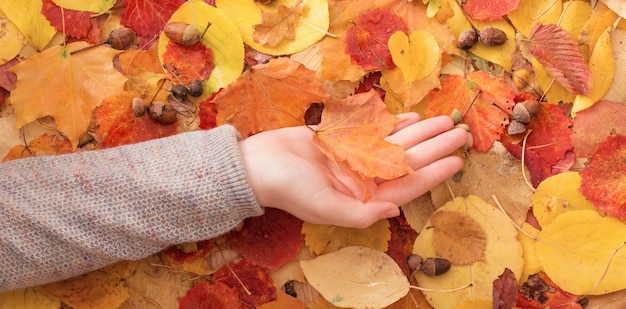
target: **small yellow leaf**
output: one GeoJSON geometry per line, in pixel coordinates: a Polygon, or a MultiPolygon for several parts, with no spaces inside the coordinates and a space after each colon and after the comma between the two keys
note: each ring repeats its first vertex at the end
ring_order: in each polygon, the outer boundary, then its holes
{"type": "Polygon", "coordinates": [[[6,18],[2,18],[0,21],[0,46],[3,46],[0,50],[0,65],[5,63],[16,57],[22,49],[26,43],[26,39],[12,22],[6,18]]]}
{"type": "Polygon", "coordinates": [[[328,254],[322,255],[314,259],[300,262],[306,278],[310,283],[323,297],[334,305],[340,307],[369,308],[382,308],[391,304],[403,297],[409,292],[409,282],[396,262],[384,252],[361,246],[350,246],[328,254]]]}
{"type": "Polygon", "coordinates": [[[0,1],[0,8],[11,22],[17,27],[35,49],[39,51],[43,50],[57,32],[54,28],[42,13],[42,4],[41,0],[22,0],[20,1],[0,1]]]}
{"type": "Polygon", "coordinates": [[[408,37],[403,31],[397,31],[388,39],[388,46],[392,56],[393,61],[401,70],[406,81],[410,83],[428,76],[435,68],[441,57],[441,51],[435,38],[429,32],[422,30],[415,30],[408,37]]]}
{"type": "Polygon", "coordinates": [[[304,222],[302,229],[302,233],[305,237],[305,244],[314,254],[318,255],[332,252],[344,247],[351,246],[363,246],[382,251],[387,251],[388,246],[388,242],[391,238],[391,234],[388,220],[380,220],[366,229],[347,228],[330,225],[321,225],[304,222]]]}
{"type": "Polygon", "coordinates": [[[80,11],[84,11],[98,13],[107,11],[113,7],[117,0],[92,0],[88,1],[80,0],[53,0],[51,1],[60,7],[71,10],[80,11]]]}
{"type": "Polygon", "coordinates": [[[533,206],[533,213],[542,227],[548,226],[558,215],[571,210],[581,210],[586,209],[593,210],[594,206],[579,190],[581,183],[581,177],[579,173],[570,171],[558,174],[545,179],[540,183],[531,199],[533,206]]]}
{"type": "Polygon", "coordinates": [[[469,265],[484,258],[484,252],[486,245],[486,236],[484,231],[476,221],[471,217],[465,214],[458,212],[442,210],[436,212],[431,216],[430,221],[433,229],[433,246],[438,255],[443,258],[448,259],[452,264],[459,265],[469,265]]]}
{"type": "Polygon", "coordinates": [[[579,295],[598,295],[626,289],[626,249],[616,250],[622,246],[626,240],[626,223],[611,217],[602,217],[594,210],[579,210],[564,213],[559,216],[540,232],[536,244],[536,252],[545,272],[559,287],[568,292],[579,295]]]}

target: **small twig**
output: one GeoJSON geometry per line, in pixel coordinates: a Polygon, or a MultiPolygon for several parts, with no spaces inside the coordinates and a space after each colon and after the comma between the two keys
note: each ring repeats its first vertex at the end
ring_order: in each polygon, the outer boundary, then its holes
{"type": "Polygon", "coordinates": [[[526,175],[525,170],[525,159],[526,145],[527,139],[529,135],[532,131],[532,129],[528,130],[524,137],[522,145],[521,162],[522,174],[525,182],[530,188],[534,193],[536,190],[529,181],[526,175]]]}

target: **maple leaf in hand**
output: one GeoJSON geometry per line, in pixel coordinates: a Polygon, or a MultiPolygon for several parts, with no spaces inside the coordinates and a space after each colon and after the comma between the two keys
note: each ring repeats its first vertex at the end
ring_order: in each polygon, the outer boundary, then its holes
{"type": "Polygon", "coordinates": [[[112,64],[112,59],[120,51],[101,46],[72,55],[70,51],[79,49],[89,45],[83,42],[75,42],[64,47],[60,46],[50,48],[13,67],[11,71],[17,75],[17,82],[15,90],[11,92],[11,99],[17,116],[16,127],[20,127],[39,118],[46,116],[52,116],[60,132],[70,140],[73,146],[77,146],[79,138],[87,129],[91,120],[93,111],[105,97],[122,93],[126,78],[115,69],[112,64]]]}
{"type": "Polygon", "coordinates": [[[262,45],[268,45],[271,47],[275,47],[282,42],[285,38],[291,40],[295,40],[295,27],[298,23],[302,14],[304,6],[302,0],[298,0],[291,8],[285,5],[278,5],[276,11],[264,11],[261,16],[261,23],[253,26],[254,30],[253,37],[254,41],[262,45]]]}

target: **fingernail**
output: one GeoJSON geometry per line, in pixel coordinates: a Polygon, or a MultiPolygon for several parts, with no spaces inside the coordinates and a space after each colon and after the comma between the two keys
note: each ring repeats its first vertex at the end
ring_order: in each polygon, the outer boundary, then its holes
{"type": "Polygon", "coordinates": [[[400,212],[399,208],[395,207],[393,208],[391,208],[385,211],[383,214],[385,218],[390,218],[394,217],[399,216],[400,212]]]}

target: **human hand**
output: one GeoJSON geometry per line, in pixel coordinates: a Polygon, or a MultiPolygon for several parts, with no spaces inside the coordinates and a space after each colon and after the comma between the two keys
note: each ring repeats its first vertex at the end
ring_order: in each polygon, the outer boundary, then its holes
{"type": "Polygon", "coordinates": [[[457,172],[464,165],[461,157],[449,155],[455,150],[464,145],[467,139],[467,132],[462,129],[453,129],[454,125],[451,117],[441,116],[420,121],[419,115],[414,113],[397,115],[404,119],[385,140],[400,145],[404,148],[407,161],[415,173],[391,180],[380,180],[370,179],[368,183],[371,199],[364,203],[361,190],[349,173],[325,156],[311,140],[313,132],[307,127],[291,127],[259,133],[240,142],[241,152],[252,188],[261,206],[282,209],[305,221],[312,223],[364,228],[381,219],[399,215],[399,206],[415,199],[457,172]]]}

